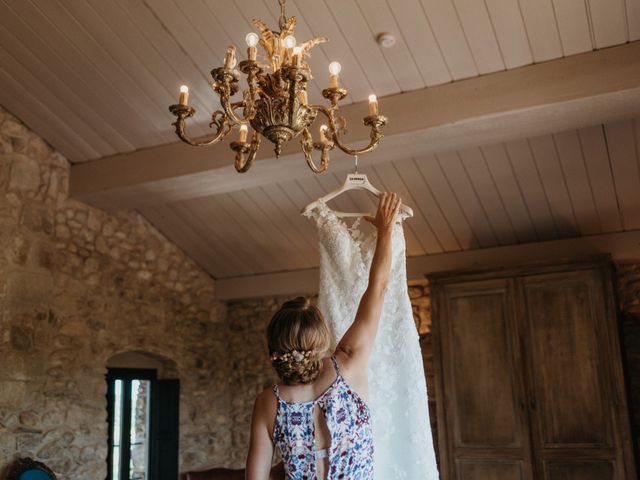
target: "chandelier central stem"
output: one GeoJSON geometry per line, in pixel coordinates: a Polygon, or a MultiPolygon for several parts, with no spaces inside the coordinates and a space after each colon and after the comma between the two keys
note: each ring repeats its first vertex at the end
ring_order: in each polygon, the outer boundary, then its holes
{"type": "Polygon", "coordinates": [[[280,8],[280,12],[279,27],[281,31],[286,27],[287,20],[286,17],[285,6],[286,0],[278,0],[279,2],[280,8]]]}

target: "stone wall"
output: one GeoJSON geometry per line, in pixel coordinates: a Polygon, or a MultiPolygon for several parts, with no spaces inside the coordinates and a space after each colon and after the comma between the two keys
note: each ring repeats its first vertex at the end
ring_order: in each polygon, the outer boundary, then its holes
{"type": "Polygon", "coordinates": [[[16,453],[30,455],[47,463],[65,480],[103,480],[106,476],[106,362],[112,355],[127,351],[145,351],[175,363],[181,382],[180,454],[182,468],[212,464],[225,465],[231,456],[231,428],[224,320],[224,307],[214,302],[214,281],[134,211],[110,215],[68,198],[69,163],[7,112],[0,110],[0,471],[16,453]]]}

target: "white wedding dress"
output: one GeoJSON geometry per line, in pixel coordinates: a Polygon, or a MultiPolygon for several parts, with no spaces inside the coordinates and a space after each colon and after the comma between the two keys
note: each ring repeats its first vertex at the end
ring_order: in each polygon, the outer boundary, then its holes
{"type": "MultiPolygon", "coordinates": [[[[394,228],[392,236],[392,255],[391,276],[382,312],[380,325],[369,365],[369,404],[372,414],[375,453],[374,462],[375,480],[439,480],[430,428],[426,385],[418,334],[415,325],[407,288],[405,243],[401,219],[394,228]]],[[[374,228],[357,219],[350,227],[323,202],[319,202],[315,208],[306,214],[316,220],[319,234],[320,254],[320,275],[319,308],[333,331],[336,344],[346,331],[355,317],[359,302],[367,286],[369,270],[376,243],[376,233],[374,228]]]]}

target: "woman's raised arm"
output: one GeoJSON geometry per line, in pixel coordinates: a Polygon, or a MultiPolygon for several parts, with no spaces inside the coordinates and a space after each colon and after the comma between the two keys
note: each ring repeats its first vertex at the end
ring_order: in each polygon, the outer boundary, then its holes
{"type": "Polygon", "coordinates": [[[377,228],[378,233],[376,247],[371,266],[368,286],[361,299],[354,322],[344,335],[337,346],[336,353],[342,352],[347,358],[347,368],[366,369],[371,351],[377,332],[391,268],[391,245],[392,233],[401,202],[398,196],[394,193],[383,193],[380,198],[376,216],[366,219],[377,228]]]}

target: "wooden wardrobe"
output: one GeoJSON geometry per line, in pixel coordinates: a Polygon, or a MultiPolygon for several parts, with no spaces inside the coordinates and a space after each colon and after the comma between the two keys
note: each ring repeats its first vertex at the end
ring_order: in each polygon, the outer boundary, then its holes
{"type": "Polygon", "coordinates": [[[441,478],[445,480],[636,480],[622,369],[610,266],[606,261],[476,274],[436,276],[431,278],[434,344],[436,364],[438,424],[441,478]]]}

